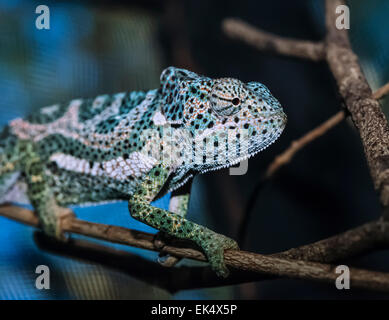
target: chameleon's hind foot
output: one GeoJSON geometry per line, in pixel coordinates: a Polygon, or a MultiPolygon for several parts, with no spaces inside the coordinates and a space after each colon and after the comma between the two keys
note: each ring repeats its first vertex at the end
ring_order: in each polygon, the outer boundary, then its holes
{"type": "MultiPolygon", "coordinates": [[[[167,244],[175,238],[173,237],[172,237],[163,232],[160,232],[156,233],[153,240],[154,244],[155,247],[159,250],[160,250],[167,244]]],[[[176,265],[182,259],[177,257],[169,255],[170,254],[165,254],[161,252],[158,261],[159,264],[165,267],[172,267],[176,265]]]]}
{"type": "Polygon", "coordinates": [[[223,235],[214,232],[210,230],[207,230],[208,232],[204,234],[204,237],[201,237],[198,243],[202,248],[210,264],[211,268],[215,271],[218,276],[225,278],[229,276],[229,271],[225,265],[224,254],[225,250],[232,249],[238,250],[239,249],[238,245],[236,241],[223,235]]]}
{"type": "Polygon", "coordinates": [[[154,235],[153,239],[153,243],[156,249],[160,250],[165,246],[168,239],[166,234],[160,231],[159,231],[154,235]]]}

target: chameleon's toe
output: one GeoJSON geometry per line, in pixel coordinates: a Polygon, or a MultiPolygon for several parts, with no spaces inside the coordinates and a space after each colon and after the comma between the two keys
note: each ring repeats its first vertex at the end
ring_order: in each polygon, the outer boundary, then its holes
{"type": "Polygon", "coordinates": [[[47,219],[43,220],[43,218],[40,222],[44,234],[48,235],[48,236],[57,238],[57,236],[56,236],[58,232],[57,229],[57,225],[56,221],[48,221],[47,219]]]}
{"type": "MultiPolygon", "coordinates": [[[[155,235],[153,241],[154,245],[158,250],[162,250],[165,245],[169,243],[174,238],[163,232],[158,231],[155,235]]],[[[176,265],[176,264],[182,259],[177,257],[166,254],[161,252],[158,261],[159,264],[165,267],[172,267],[176,265]]]]}
{"type": "Polygon", "coordinates": [[[165,246],[168,239],[167,240],[167,235],[163,232],[159,231],[154,235],[153,240],[154,247],[159,250],[160,250],[165,246]]]}
{"type": "Polygon", "coordinates": [[[210,233],[212,234],[207,236],[205,241],[203,240],[200,244],[210,264],[211,268],[215,271],[218,276],[226,278],[229,274],[229,270],[227,268],[225,264],[224,257],[224,251],[230,249],[239,249],[238,244],[232,239],[222,235],[215,233],[210,233]]]}
{"type": "Polygon", "coordinates": [[[181,262],[181,258],[179,258],[174,256],[168,255],[164,255],[166,256],[160,257],[158,258],[158,262],[161,266],[170,268],[175,266],[180,260],[181,262]]]}
{"type": "Polygon", "coordinates": [[[65,219],[72,217],[74,217],[74,214],[70,209],[59,207],[56,210],[56,214],[54,215],[50,215],[45,217],[45,219],[41,219],[41,222],[42,228],[45,234],[49,236],[54,237],[58,240],[65,241],[67,240],[66,234],[63,231],[62,227],[65,219]]]}

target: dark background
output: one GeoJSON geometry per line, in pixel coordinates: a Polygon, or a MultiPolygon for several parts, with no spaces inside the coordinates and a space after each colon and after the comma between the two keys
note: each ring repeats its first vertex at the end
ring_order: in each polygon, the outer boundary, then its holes
{"type": "MultiPolygon", "coordinates": [[[[14,117],[25,115],[36,108],[79,97],[93,97],[100,94],[134,90],[147,90],[159,86],[159,73],[169,65],[186,68],[211,77],[234,77],[244,81],[258,81],[264,83],[281,103],[288,117],[288,124],[282,137],[267,150],[250,159],[248,173],[242,176],[230,176],[225,169],[195,178],[188,217],[217,231],[236,238],[248,200],[268,164],[294,140],[338,111],[340,104],[332,77],[325,63],[316,63],[262,53],[249,46],[227,38],[221,30],[221,21],[227,17],[238,17],[260,28],[281,35],[304,39],[319,40],[324,36],[324,5],[322,0],[292,1],[211,1],[207,0],[167,1],[48,1],[44,2],[0,0],[0,98],[1,126],[14,117]],[[36,30],[35,25],[35,8],[41,4],[49,5],[51,14],[51,30],[36,30]]],[[[345,121],[304,149],[261,190],[252,209],[243,249],[265,254],[280,251],[322,239],[379,217],[379,205],[368,170],[358,133],[350,121],[345,121]]],[[[324,299],[388,298],[388,295],[354,289],[339,291],[334,286],[303,281],[282,279],[220,288],[184,291],[172,295],[162,289],[149,285],[130,275],[95,264],[63,258],[38,249],[33,240],[32,229],[0,217],[0,299],[38,299],[213,298],[286,299],[324,299]],[[35,289],[35,267],[40,264],[49,265],[52,276],[52,289],[43,292],[35,289]]],[[[350,39],[373,91],[389,81],[389,2],[384,0],[364,1],[349,1],[351,16],[350,39]]],[[[80,218],[150,231],[151,229],[133,220],[129,215],[125,202],[114,205],[75,209],[80,218]]],[[[379,251],[341,264],[388,272],[389,252],[379,251]]],[[[116,246],[155,261],[156,253],[116,246]]],[[[155,204],[167,208],[168,195],[155,204]]],[[[387,98],[381,102],[385,112],[389,113],[389,104],[387,98]]],[[[189,266],[191,261],[182,261],[189,266]]]]}

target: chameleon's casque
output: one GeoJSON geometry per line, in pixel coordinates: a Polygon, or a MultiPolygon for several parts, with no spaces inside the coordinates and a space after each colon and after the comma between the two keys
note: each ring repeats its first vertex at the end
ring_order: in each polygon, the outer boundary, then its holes
{"type": "Polygon", "coordinates": [[[99,96],[94,99],[75,99],[66,104],[58,104],[42,108],[25,119],[14,119],[3,131],[0,142],[0,202],[30,202],[38,214],[44,231],[48,234],[60,237],[59,217],[68,205],[128,199],[130,212],[133,217],[170,235],[195,241],[204,251],[212,267],[220,275],[225,276],[229,273],[224,264],[223,253],[226,248],[237,248],[235,241],[185,219],[189,198],[189,191],[184,185],[195,174],[230,166],[250,157],[267,147],[279,137],[286,124],[286,117],[279,103],[265,86],[256,82],[245,83],[233,78],[211,79],[186,70],[169,67],[161,73],[161,88],[145,92],[133,92],[99,96]],[[173,191],[168,211],[152,207],[149,202],[169,191],[173,191]]]}

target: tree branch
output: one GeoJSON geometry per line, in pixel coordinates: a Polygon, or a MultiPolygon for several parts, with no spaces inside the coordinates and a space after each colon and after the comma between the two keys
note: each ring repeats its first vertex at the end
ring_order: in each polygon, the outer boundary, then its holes
{"type": "MultiPolygon", "coordinates": [[[[303,279],[325,282],[334,284],[335,279],[339,276],[335,272],[335,267],[331,265],[314,262],[285,258],[280,255],[266,256],[241,250],[227,250],[224,257],[227,265],[232,268],[239,271],[238,276],[241,272],[245,273],[246,271],[263,275],[303,279]]],[[[205,256],[199,250],[189,247],[173,246],[176,244],[189,244],[185,241],[176,241],[159,249],[154,246],[154,235],[121,227],[107,225],[89,222],[78,219],[69,215],[66,219],[62,220],[62,229],[66,232],[81,234],[87,236],[112,242],[124,244],[144,249],[156,251],[173,255],[177,257],[188,258],[206,262],[205,256]]],[[[384,291],[389,292],[389,274],[358,269],[354,268],[350,268],[351,279],[353,286],[373,290],[384,291]]],[[[38,220],[33,211],[10,205],[0,206],[0,214],[4,216],[32,226],[38,227],[38,220]]],[[[308,250],[302,248],[298,254],[298,248],[293,251],[285,252],[284,256],[288,257],[293,255],[302,256],[301,250],[308,250]]],[[[357,242],[361,243],[364,238],[360,232],[366,227],[356,231],[360,238],[357,242]]],[[[323,243],[315,246],[317,249],[326,247],[323,243]]],[[[247,275],[243,273],[243,279],[247,279],[247,275]]],[[[233,278],[226,281],[233,281],[237,278],[233,278]]],[[[311,246],[308,251],[314,251],[311,246]]],[[[350,241],[355,246],[355,241],[350,241]]],[[[328,244],[326,248],[331,248],[328,244]]],[[[333,238],[330,242],[334,242],[333,238]]]]}
{"type": "Polygon", "coordinates": [[[358,227],[320,241],[310,244],[295,248],[273,255],[281,258],[285,258],[312,261],[330,263],[350,258],[370,251],[382,247],[389,247],[389,223],[380,218],[379,220],[370,222],[358,227]]]}
{"type": "Polygon", "coordinates": [[[381,109],[377,100],[372,98],[372,93],[359,65],[357,56],[352,52],[348,37],[347,30],[338,30],[335,25],[336,16],[335,11],[336,6],[344,4],[344,1],[338,0],[326,0],[326,23],[328,32],[326,39],[326,59],[337,83],[340,94],[343,98],[355,125],[359,132],[374,185],[380,196],[381,203],[385,208],[389,203],[389,127],[385,116],[381,109]]]}

